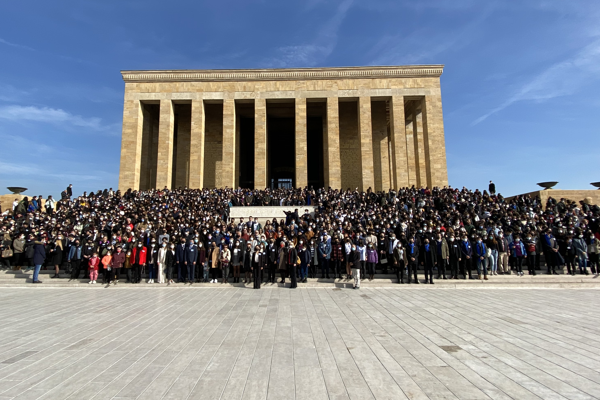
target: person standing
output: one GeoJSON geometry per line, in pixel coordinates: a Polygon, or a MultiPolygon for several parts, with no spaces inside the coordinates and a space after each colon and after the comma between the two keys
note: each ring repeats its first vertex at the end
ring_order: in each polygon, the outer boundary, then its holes
{"type": "MultiPolygon", "coordinates": [[[[100,260],[97,253],[95,251],[93,255],[88,262],[88,268],[90,281],[87,283],[91,284],[95,284],[97,280],[98,276],[98,270],[100,262],[100,260]]],[[[104,258],[109,257],[110,259],[110,256],[104,256],[103,260],[104,262],[104,258]]]]}
{"type": "Polygon", "coordinates": [[[224,244],[221,253],[222,284],[223,283],[228,283],[229,271],[230,268],[231,252],[229,249],[227,244],[224,244]]]}
{"type": "Polygon", "coordinates": [[[55,274],[50,278],[59,278],[59,269],[62,262],[63,254],[63,250],[62,235],[59,235],[56,241],[52,244],[51,253],[52,259],[52,263],[55,268],[55,274]]]}
{"type": "Polygon", "coordinates": [[[254,281],[253,289],[260,289],[262,280],[260,276],[263,269],[266,264],[266,254],[262,251],[261,251],[259,246],[255,246],[254,253],[252,257],[252,273],[254,281]]]}
{"type": "Polygon", "coordinates": [[[534,234],[533,236],[529,232],[526,237],[524,245],[525,245],[527,257],[528,274],[534,276],[536,275],[535,266],[536,268],[537,250],[537,238],[534,234]]]}
{"type": "Polygon", "coordinates": [[[300,259],[300,280],[303,284],[307,282],[308,272],[308,267],[310,263],[311,258],[311,254],[309,249],[305,245],[302,241],[299,245],[298,256],[300,259]]]}
{"type": "Polygon", "coordinates": [[[210,283],[217,283],[217,274],[219,269],[220,251],[215,242],[213,241],[210,249],[208,255],[208,261],[210,265],[210,283]]]}
{"type": "MultiPolygon", "coordinates": [[[[239,283],[240,270],[240,266],[242,261],[242,252],[240,246],[239,240],[236,240],[231,251],[231,263],[233,270],[233,283],[239,283]]],[[[270,276],[269,279],[270,281],[270,276]]]]}
{"type": "Polygon", "coordinates": [[[171,243],[165,255],[165,262],[167,279],[168,285],[170,285],[174,283],[173,278],[173,269],[176,263],[175,244],[171,243]]]}
{"type": "Polygon", "coordinates": [[[187,275],[187,271],[185,261],[186,247],[186,243],[185,238],[182,237],[180,242],[177,246],[175,251],[177,271],[177,283],[184,282],[187,275]]]}
{"type": "Polygon", "coordinates": [[[165,269],[166,259],[166,255],[169,250],[167,248],[167,244],[168,243],[164,242],[159,250],[156,262],[157,264],[157,275],[158,283],[160,284],[164,283],[163,276],[165,269]]]}
{"type": "Polygon", "coordinates": [[[394,258],[394,266],[396,270],[397,280],[398,278],[398,283],[403,284],[404,282],[404,272],[407,265],[408,265],[407,261],[406,250],[402,246],[402,242],[399,240],[393,253],[394,258]]]}
{"type": "Polygon", "coordinates": [[[252,246],[251,242],[247,242],[246,245],[246,250],[244,251],[243,258],[243,264],[242,262],[243,269],[245,273],[245,277],[244,284],[250,283],[250,281],[252,273],[252,246]]]}
{"type": "Polygon", "coordinates": [[[421,263],[424,269],[425,283],[434,284],[433,279],[433,269],[435,264],[437,260],[436,256],[437,252],[433,245],[430,245],[429,239],[426,237],[424,240],[420,250],[419,251],[419,255],[421,263]]]}
{"type": "MultiPolygon", "coordinates": [[[[375,267],[378,263],[378,252],[374,247],[374,243],[369,243],[366,250],[366,271],[369,280],[373,280],[375,272],[375,267]]],[[[388,256],[388,261],[390,261],[394,258],[388,256]]],[[[394,263],[394,264],[397,269],[396,263],[394,263]]]]}
{"type": "Polygon", "coordinates": [[[448,244],[445,238],[444,239],[440,233],[438,233],[437,238],[434,244],[436,248],[436,255],[438,272],[437,279],[446,279],[446,271],[449,261],[449,251],[448,244]]]}
{"type": "Polygon", "coordinates": [[[513,241],[510,246],[512,251],[512,255],[515,259],[516,265],[516,271],[518,276],[523,276],[522,268],[523,260],[527,258],[527,255],[525,247],[521,241],[519,236],[515,235],[513,241]]]}
{"type": "Polygon", "coordinates": [[[78,278],[79,272],[82,255],[82,247],[79,240],[75,240],[74,245],[70,248],[67,261],[71,264],[71,273],[70,280],[78,278]]]}
{"type": "Polygon", "coordinates": [[[133,247],[130,262],[133,267],[134,275],[133,282],[139,284],[142,278],[142,269],[146,264],[146,260],[147,250],[140,241],[134,249],[133,247]]]}
{"type": "Polygon", "coordinates": [[[156,246],[156,241],[153,237],[150,244],[150,248],[148,250],[147,260],[148,274],[148,279],[147,283],[153,284],[156,276],[156,272],[158,253],[158,249],[156,246]]]}
{"type": "Polygon", "coordinates": [[[576,232],[576,236],[573,240],[573,244],[576,250],[577,257],[580,274],[590,275],[587,270],[588,256],[588,247],[582,232],[576,232]]]}
{"type": "Polygon", "coordinates": [[[471,244],[468,239],[468,237],[465,233],[460,244],[461,254],[461,258],[460,271],[463,276],[463,279],[466,279],[467,275],[467,270],[469,279],[474,279],[471,272],[471,268],[473,252],[471,244]]]}
{"type": "Polygon", "coordinates": [[[417,268],[419,256],[419,248],[415,242],[413,237],[411,237],[407,246],[408,271],[407,273],[408,283],[409,285],[411,282],[411,274],[414,274],[414,278],[415,284],[419,284],[417,276],[417,268]]]}
{"type": "Polygon", "coordinates": [[[278,270],[280,271],[281,279],[280,283],[281,283],[285,284],[285,280],[287,272],[287,249],[285,248],[285,244],[283,241],[280,243],[280,247],[277,260],[278,270]]]}
{"type": "Polygon", "coordinates": [[[487,275],[487,258],[486,254],[487,252],[487,248],[481,237],[477,237],[477,241],[475,251],[477,259],[477,265],[478,279],[481,280],[484,275],[484,280],[488,280],[487,275]]]}
{"type": "Polygon", "coordinates": [[[290,288],[294,290],[297,286],[297,274],[298,254],[293,242],[289,241],[289,248],[286,256],[287,262],[287,266],[290,276],[290,282],[291,280],[290,288]]]}
{"type": "Polygon", "coordinates": [[[193,240],[189,240],[188,245],[185,252],[185,261],[187,276],[187,280],[190,284],[190,285],[194,283],[194,279],[195,267],[197,262],[198,254],[197,247],[193,240]]]}
{"type": "Polygon", "coordinates": [[[115,252],[112,256],[111,262],[111,266],[114,273],[113,280],[113,284],[117,286],[120,271],[124,264],[126,259],[126,255],[121,246],[118,245],[115,252]]]}
{"type": "Polygon", "coordinates": [[[352,244],[351,251],[349,255],[348,261],[352,271],[352,275],[354,279],[353,289],[360,289],[360,266],[361,268],[360,253],[355,244],[352,244]]]}
{"type": "MultiPolygon", "coordinates": [[[[96,273],[94,280],[90,275],[90,279],[95,282],[90,282],[94,284],[97,279],[98,275],[98,268],[100,263],[102,264],[103,268],[103,278],[104,276],[103,283],[106,284],[110,284],[112,271],[112,256],[109,250],[102,258],[99,263],[96,263],[95,268],[96,273]]],[[[91,258],[89,262],[88,260],[88,265],[91,266],[91,258]]],[[[99,255],[95,252],[96,258],[99,255]]]]}
{"type": "Polygon", "coordinates": [[[490,179],[488,189],[490,194],[493,195],[495,195],[496,191],[496,187],[494,183],[490,179]]]}
{"type": "Polygon", "coordinates": [[[329,279],[329,263],[331,256],[332,249],[330,243],[323,237],[321,237],[321,241],[319,243],[317,251],[318,257],[318,262],[321,267],[321,279],[325,278],[329,279]]]}
{"type": "MultiPolygon", "coordinates": [[[[268,277],[267,282],[271,283],[275,283],[276,279],[277,264],[278,256],[278,249],[276,244],[273,238],[271,238],[267,246],[268,260],[268,277]]],[[[239,271],[238,273],[238,284],[239,282],[239,271]]]]}
{"type": "Polygon", "coordinates": [[[502,231],[499,231],[497,236],[498,256],[497,264],[500,275],[506,274],[510,276],[511,272],[508,262],[509,254],[509,246],[507,238],[504,235],[502,231]]]}
{"type": "Polygon", "coordinates": [[[459,269],[459,263],[461,263],[462,251],[461,253],[460,245],[456,242],[453,234],[451,234],[449,238],[449,261],[451,273],[451,279],[458,279],[459,269]]]}
{"type": "Polygon", "coordinates": [[[34,243],[34,247],[33,262],[35,266],[33,276],[33,283],[43,283],[39,279],[39,273],[42,266],[46,258],[45,244],[45,240],[40,236],[34,243]]]}

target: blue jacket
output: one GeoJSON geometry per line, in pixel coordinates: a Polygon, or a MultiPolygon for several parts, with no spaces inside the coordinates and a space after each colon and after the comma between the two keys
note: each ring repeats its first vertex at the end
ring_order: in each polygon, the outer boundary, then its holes
{"type": "Polygon", "coordinates": [[[187,247],[185,251],[185,261],[189,263],[193,263],[197,261],[198,255],[198,248],[195,244],[191,246],[187,247]]]}
{"type": "Polygon", "coordinates": [[[181,263],[179,262],[183,263],[185,260],[186,249],[186,245],[181,243],[177,245],[175,251],[175,256],[176,262],[181,263]]]}
{"type": "Polygon", "coordinates": [[[318,247],[318,257],[321,258],[330,259],[331,249],[332,251],[331,246],[329,242],[321,242],[318,247]]]}
{"type": "Polygon", "coordinates": [[[476,244],[476,253],[478,257],[485,257],[487,249],[484,243],[482,242],[476,244]]]}
{"type": "Polygon", "coordinates": [[[81,245],[78,247],[74,245],[72,245],[69,251],[68,258],[69,263],[72,260],[80,260],[82,255],[81,253],[82,251],[82,247],[81,245]]]}
{"type": "Polygon", "coordinates": [[[466,257],[466,256],[471,257],[472,255],[472,248],[468,240],[466,242],[462,240],[460,242],[460,246],[462,255],[466,257]]]}
{"type": "Polygon", "coordinates": [[[45,261],[46,258],[45,245],[39,242],[36,242],[34,246],[34,254],[33,259],[34,265],[43,265],[45,261]]]}

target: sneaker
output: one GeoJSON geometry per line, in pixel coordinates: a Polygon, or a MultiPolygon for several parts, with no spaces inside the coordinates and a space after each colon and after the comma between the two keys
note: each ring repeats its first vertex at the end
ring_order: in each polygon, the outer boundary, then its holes
{"type": "Polygon", "coordinates": [[[93,284],[96,284],[98,282],[95,280],[94,279],[93,284]]]}
{"type": "Polygon", "coordinates": [[[88,284],[93,284],[93,281],[89,281],[88,284]]]}

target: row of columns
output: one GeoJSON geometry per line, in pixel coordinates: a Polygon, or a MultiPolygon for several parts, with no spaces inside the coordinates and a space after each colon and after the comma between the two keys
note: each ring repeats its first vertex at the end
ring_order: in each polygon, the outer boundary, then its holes
{"type": "MultiPolygon", "coordinates": [[[[405,120],[405,97],[393,95],[389,100],[390,124],[389,137],[390,145],[390,185],[396,188],[420,184],[420,186],[442,186],[447,184],[444,138],[441,110],[441,98],[434,96],[423,96],[419,105],[420,113],[413,112],[410,121],[405,120]],[[442,155],[438,150],[436,159],[432,159],[432,146],[441,146],[442,155]],[[413,128],[407,133],[407,123],[413,128]]],[[[130,100],[125,104],[121,168],[121,177],[124,186],[139,188],[142,117],[141,105],[139,101],[130,100]],[[133,165],[124,166],[123,158],[129,155],[133,165]],[[135,155],[129,154],[133,146],[135,155]]],[[[323,136],[324,168],[324,185],[341,189],[342,181],[340,145],[339,97],[326,98],[326,121],[323,136]]],[[[172,187],[173,150],[174,138],[174,108],[172,100],[160,100],[159,141],[157,160],[156,188],[172,187]]],[[[191,136],[190,147],[189,188],[204,188],[205,111],[203,100],[191,100],[191,136]]],[[[375,187],[373,137],[372,132],[371,97],[358,97],[358,126],[360,145],[361,190],[375,187]]],[[[223,104],[223,131],[221,173],[216,185],[222,187],[236,187],[236,181],[236,119],[235,99],[224,99],[223,104]]],[[[256,188],[267,188],[267,108],[265,99],[255,99],[255,163],[254,180],[256,188]]],[[[305,98],[295,98],[295,105],[295,175],[296,188],[307,186],[307,106],[305,98]]]]}

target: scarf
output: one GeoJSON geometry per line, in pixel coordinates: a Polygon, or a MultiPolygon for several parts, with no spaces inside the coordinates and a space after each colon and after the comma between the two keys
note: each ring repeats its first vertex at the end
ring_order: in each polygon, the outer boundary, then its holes
{"type": "Polygon", "coordinates": [[[429,252],[429,244],[425,244],[425,251],[428,252],[429,252]]]}
{"type": "Polygon", "coordinates": [[[410,249],[410,254],[414,254],[414,243],[410,243],[409,245],[410,249]]]}

